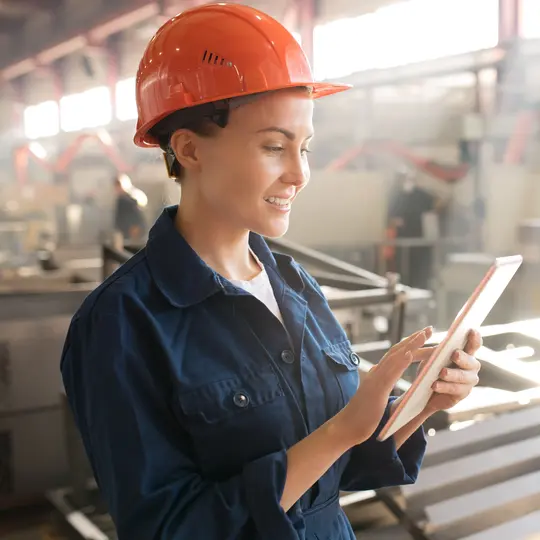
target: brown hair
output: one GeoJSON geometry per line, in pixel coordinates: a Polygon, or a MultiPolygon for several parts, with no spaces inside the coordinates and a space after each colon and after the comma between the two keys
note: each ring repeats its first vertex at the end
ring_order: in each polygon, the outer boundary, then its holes
{"type": "MultiPolygon", "coordinates": [[[[216,127],[225,128],[227,124],[230,110],[243,103],[251,101],[268,92],[264,92],[260,94],[253,94],[236,98],[213,102],[179,110],[165,117],[149,130],[150,135],[156,138],[162,150],[169,177],[174,178],[176,182],[180,184],[185,173],[176,156],[170,144],[171,138],[175,131],[185,128],[202,137],[211,137],[216,131],[216,127]]],[[[312,88],[302,86],[284,90],[293,90],[306,91],[311,94],[312,88]]]]}
{"type": "Polygon", "coordinates": [[[152,136],[156,138],[163,152],[166,166],[169,177],[174,178],[177,183],[180,183],[184,175],[184,170],[178,161],[170,144],[171,138],[175,131],[182,129],[187,129],[195,133],[200,136],[207,137],[212,136],[215,132],[216,127],[225,127],[228,120],[228,104],[225,102],[215,102],[194,107],[179,110],[166,117],[157,123],[149,132],[152,136]]]}

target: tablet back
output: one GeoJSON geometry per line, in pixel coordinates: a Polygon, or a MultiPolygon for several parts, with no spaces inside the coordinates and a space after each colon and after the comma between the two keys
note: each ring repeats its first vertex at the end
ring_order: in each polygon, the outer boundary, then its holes
{"type": "Polygon", "coordinates": [[[443,341],[436,347],[430,358],[425,364],[408,391],[401,397],[399,404],[378,437],[379,440],[384,440],[393,434],[423,411],[433,393],[432,385],[439,377],[440,371],[451,363],[451,356],[454,351],[465,346],[469,331],[473,329],[479,329],[517,271],[523,260],[520,255],[497,258],[473,293],[467,301],[456,317],[443,341]]]}

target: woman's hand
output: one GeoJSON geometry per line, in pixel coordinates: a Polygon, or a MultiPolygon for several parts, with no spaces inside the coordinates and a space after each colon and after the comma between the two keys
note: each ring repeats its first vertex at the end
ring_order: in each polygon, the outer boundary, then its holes
{"type": "Polygon", "coordinates": [[[467,343],[462,351],[456,351],[452,356],[452,360],[457,367],[445,368],[440,373],[439,378],[433,385],[434,392],[426,406],[425,412],[432,414],[438,411],[448,409],[454,406],[468,396],[473,388],[478,384],[479,380],[478,374],[482,365],[474,356],[478,350],[482,345],[482,339],[480,335],[477,331],[471,331],[468,337],[467,343]]]}
{"type": "Polygon", "coordinates": [[[387,406],[389,397],[395,385],[412,362],[424,360],[430,352],[426,349],[420,350],[432,334],[432,328],[429,327],[406,338],[391,348],[376,366],[367,373],[362,375],[360,385],[356,393],[347,405],[335,418],[339,436],[345,439],[349,448],[366,440],[374,433],[380,422],[387,406]]]}

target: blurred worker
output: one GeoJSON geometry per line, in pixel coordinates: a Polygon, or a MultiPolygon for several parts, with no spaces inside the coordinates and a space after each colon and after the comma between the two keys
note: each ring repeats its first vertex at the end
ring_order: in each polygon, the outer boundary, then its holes
{"type": "Polygon", "coordinates": [[[426,359],[430,350],[421,348],[432,331],[420,331],[397,345],[359,384],[358,359],[314,279],[290,257],[272,253],[262,237],[280,237],[287,231],[292,202],[309,181],[308,151],[313,132],[313,100],[348,88],[342,85],[315,82],[305,56],[294,37],[280,23],[247,5],[210,4],[183,12],[159,30],[146,49],[137,75],[138,127],[134,142],[142,147],[162,146],[169,174],[183,184],[180,205],[166,208],[151,230],[147,246],[88,297],[71,324],[62,359],[63,381],[90,460],[121,540],[263,540],[351,540],[356,538],[339,504],[339,490],[362,490],[415,482],[426,445],[421,425],[434,412],[454,405],[470,392],[477,379],[478,363],[472,355],[480,344],[475,333],[425,409],[409,424],[383,443],[375,438],[390,412],[389,394],[412,358],[426,359]]]}
{"type": "MultiPolygon", "coordinates": [[[[438,199],[417,184],[414,173],[406,169],[400,169],[396,175],[390,198],[388,216],[389,237],[398,239],[408,239],[427,240],[424,229],[425,218],[426,214],[438,211],[440,207],[440,203],[438,199]]],[[[433,248],[427,244],[423,246],[405,247],[397,246],[394,251],[395,263],[394,270],[401,274],[407,285],[422,288],[429,288],[432,275],[433,259],[433,248]]]]}
{"type": "Polygon", "coordinates": [[[122,176],[117,176],[114,180],[114,185],[116,200],[114,219],[114,226],[115,230],[121,232],[126,243],[137,244],[143,240],[145,233],[145,221],[143,211],[135,197],[128,193],[124,184],[126,181],[130,183],[129,179],[122,182],[122,176]]]}

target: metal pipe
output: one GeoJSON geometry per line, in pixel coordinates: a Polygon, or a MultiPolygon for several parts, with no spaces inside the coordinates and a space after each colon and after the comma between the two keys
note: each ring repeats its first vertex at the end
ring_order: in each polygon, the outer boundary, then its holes
{"type": "MultiPolygon", "coordinates": [[[[367,306],[396,303],[400,308],[403,303],[403,298],[400,298],[399,303],[395,301],[404,291],[398,291],[394,293],[388,291],[385,287],[384,289],[375,289],[360,291],[347,291],[335,296],[328,295],[328,303],[331,309],[340,309],[367,306]]],[[[406,293],[408,301],[427,301],[432,299],[432,294],[430,291],[418,289],[411,289],[406,293]]],[[[396,329],[396,336],[400,332],[396,329]]]]}
{"type": "Polygon", "coordinates": [[[325,286],[343,289],[346,290],[356,290],[373,289],[373,284],[371,281],[356,277],[348,276],[344,276],[341,274],[321,271],[319,270],[310,270],[310,275],[317,281],[320,286],[325,286]]]}
{"type": "Polygon", "coordinates": [[[50,172],[63,173],[67,170],[70,164],[75,157],[86,140],[96,140],[103,150],[105,154],[114,165],[119,172],[130,172],[131,166],[125,162],[111,141],[107,140],[98,133],[83,133],[76,137],[58,158],[54,163],[36,156],[30,149],[30,145],[26,145],[15,149],[14,156],[16,175],[18,182],[22,185],[26,183],[28,172],[28,161],[30,156],[40,165],[50,172]]]}
{"type": "Polygon", "coordinates": [[[358,277],[371,282],[373,287],[387,287],[387,279],[361,268],[351,264],[317,251],[283,239],[266,239],[269,246],[279,252],[285,254],[292,256],[305,263],[314,265],[322,269],[340,273],[350,276],[358,277]]]}

